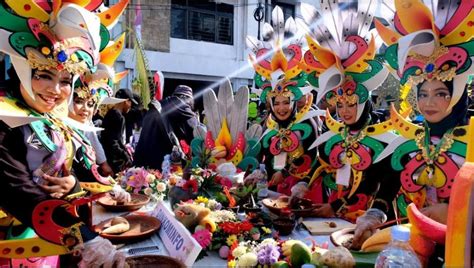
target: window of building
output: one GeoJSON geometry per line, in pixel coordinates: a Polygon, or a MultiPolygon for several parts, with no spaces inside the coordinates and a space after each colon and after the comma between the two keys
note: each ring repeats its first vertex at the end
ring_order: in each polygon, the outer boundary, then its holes
{"type": "Polygon", "coordinates": [[[234,6],[232,5],[199,0],[172,0],[171,13],[171,37],[185,39],[210,42],[232,45],[233,43],[233,20],[234,6]]]}

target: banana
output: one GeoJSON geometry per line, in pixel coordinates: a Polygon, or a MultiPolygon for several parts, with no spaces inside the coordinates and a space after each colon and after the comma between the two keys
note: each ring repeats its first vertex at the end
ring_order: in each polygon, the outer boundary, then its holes
{"type": "Polygon", "coordinates": [[[372,252],[376,251],[380,248],[384,248],[391,240],[391,227],[389,227],[381,230],[377,232],[368,238],[362,245],[361,250],[365,252],[372,252]]]}
{"type": "Polygon", "coordinates": [[[111,222],[111,226],[104,229],[101,233],[108,234],[120,234],[125,232],[129,230],[130,229],[130,225],[129,223],[125,218],[121,217],[114,217],[111,222]]]}

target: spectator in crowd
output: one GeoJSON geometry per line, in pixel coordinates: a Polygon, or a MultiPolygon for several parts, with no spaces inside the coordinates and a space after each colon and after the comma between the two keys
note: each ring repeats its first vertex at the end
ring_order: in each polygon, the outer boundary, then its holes
{"type": "Polygon", "coordinates": [[[193,111],[194,101],[192,88],[184,85],[179,85],[172,95],[160,101],[154,99],[149,105],[149,109],[143,119],[143,125],[139,142],[136,148],[134,165],[157,169],[161,169],[161,164],[165,155],[171,153],[174,144],[179,146],[179,141],[184,140],[189,145],[193,137],[193,129],[198,123],[197,116],[193,111]]]}
{"type": "Polygon", "coordinates": [[[134,98],[132,92],[127,89],[119,89],[115,95],[116,98],[126,99],[125,101],[115,104],[113,108],[108,111],[104,118],[102,125],[104,129],[101,134],[101,141],[108,161],[114,173],[124,170],[126,168],[131,166],[132,162],[132,157],[126,148],[125,143],[125,119],[124,115],[128,113],[132,107],[132,103],[138,104],[134,98]]]}

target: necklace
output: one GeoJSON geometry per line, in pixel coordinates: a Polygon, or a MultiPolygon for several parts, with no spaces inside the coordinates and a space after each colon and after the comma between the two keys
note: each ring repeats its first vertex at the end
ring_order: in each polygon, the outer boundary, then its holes
{"type": "Polygon", "coordinates": [[[451,148],[452,144],[454,143],[453,134],[452,135],[453,129],[448,130],[442,137],[438,144],[435,146],[431,144],[431,140],[428,127],[425,125],[424,131],[420,133],[415,137],[415,141],[417,146],[422,152],[422,156],[427,166],[426,169],[428,173],[428,178],[431,179],[433,178],[434,170],[434,161],[438,160],[439,156],[451,148]]]}
{"type": "Polygon", "coordinates": [[[365,138],[366,134],[366,133],[365,129],[368,123],[368,120],[363,127],[354,135],[349,134],[349,127],[345,126],[343,130],[342,129],[341,134],[343,141],[343,145],[342,145],[345,150],[347,158],[352,156],[352,152],[350,150],[351,147],[358,143],[365,138]]]}

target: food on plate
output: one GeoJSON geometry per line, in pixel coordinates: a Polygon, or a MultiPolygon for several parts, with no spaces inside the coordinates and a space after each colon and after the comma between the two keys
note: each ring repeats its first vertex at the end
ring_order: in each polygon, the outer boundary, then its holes
{"type": "Polygon", "coordinates": [[[130,230],[130,225],[127,219],[126,219],[122,217],[114,217],[110,222],[110,226],[109,226],[104,229],[103,229],[101,233],[108,234],[120,234],[130,230]]]}

